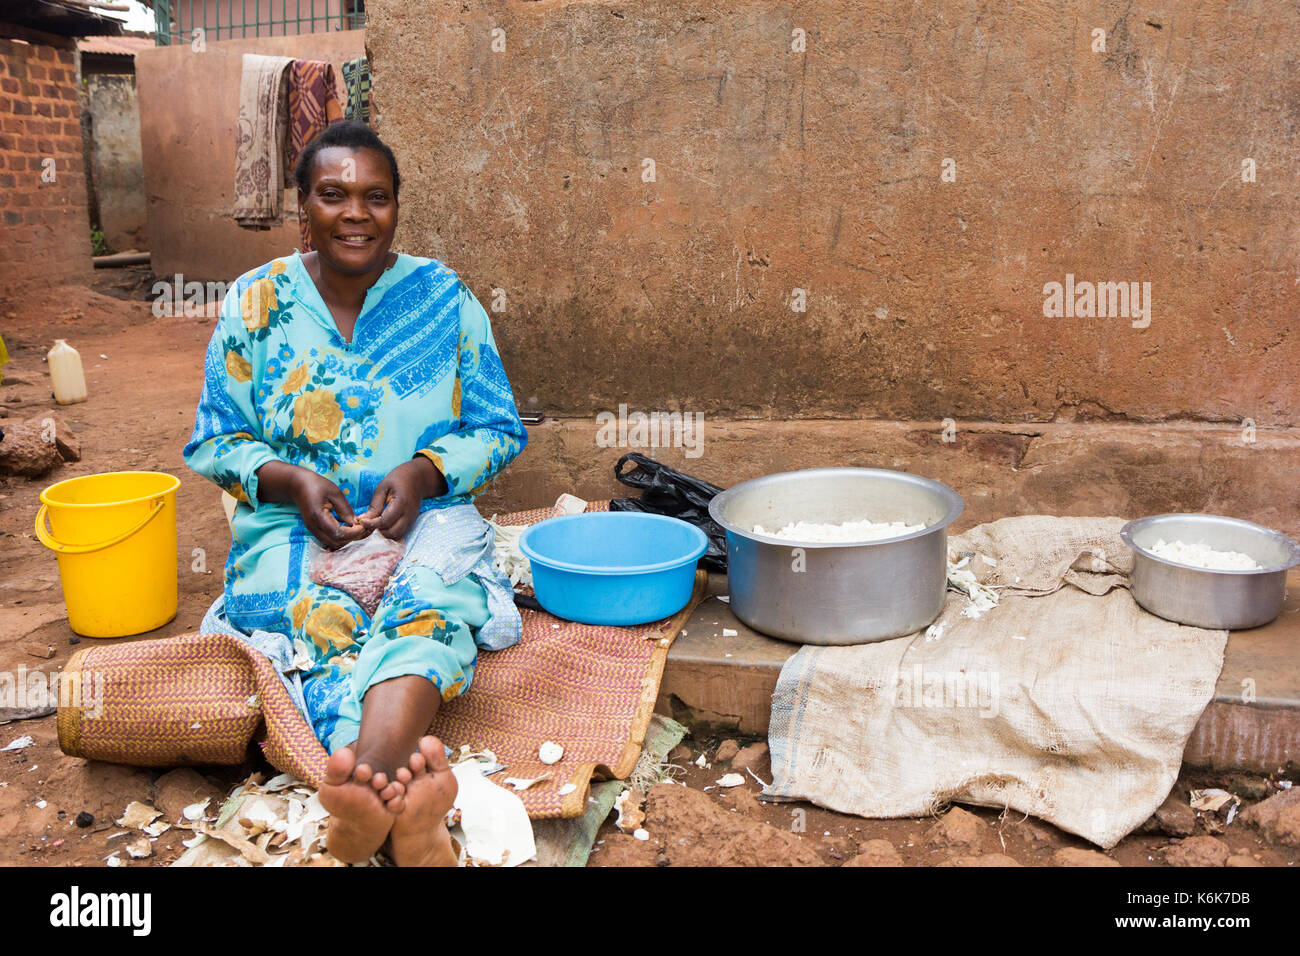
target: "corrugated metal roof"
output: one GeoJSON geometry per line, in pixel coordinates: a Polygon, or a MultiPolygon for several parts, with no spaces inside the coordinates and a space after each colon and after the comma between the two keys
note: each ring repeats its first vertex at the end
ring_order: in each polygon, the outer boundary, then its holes
{"type": "Polygon", "coordinates": [[[140,49],[154,47],[155,40],[136,37],[117,37],[95,36],[82,39],[77,42],[77,49],[84,54],[96,54],[134,56],[135,52],[140,49]]]}
{"type": "Polygon", "coordinates": [[[97,13],[85,6],[70,3],[65,0],[7,0],[0,12],[0,21],[11,23],[61,36],[69,37],[88,34],[105,35],[118,35],[122,30],[123,21],[97,13]]]}

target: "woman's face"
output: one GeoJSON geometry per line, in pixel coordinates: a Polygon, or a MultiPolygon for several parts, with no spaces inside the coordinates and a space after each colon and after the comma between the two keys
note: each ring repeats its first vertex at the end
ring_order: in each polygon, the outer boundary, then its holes
{"type": "Polygon", "coordinates": [[[398,205],[394,192],[391,170],[385,157],[375,149],[332,146],[321,149],[316,155],[311,172],[311,189],[304,201],[311,238],[321,260],[340,272],[362,274],[381,268],[393,240],[397,221],[398,205]]]}

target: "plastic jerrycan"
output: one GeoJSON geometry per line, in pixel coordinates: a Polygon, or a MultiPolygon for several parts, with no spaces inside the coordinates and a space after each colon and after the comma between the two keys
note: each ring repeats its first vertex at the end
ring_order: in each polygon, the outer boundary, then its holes
{"type": "Polygon", "coordinates": [[[47,353],[47,361],[52,381],[55,400],[59,405],[67,405],[86,401],[87,392],[80,354],[63,339],[56,339],[53,348],[47,353]]]}

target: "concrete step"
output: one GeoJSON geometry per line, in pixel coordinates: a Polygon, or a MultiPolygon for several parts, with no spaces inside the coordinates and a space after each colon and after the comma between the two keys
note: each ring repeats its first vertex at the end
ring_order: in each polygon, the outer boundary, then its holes
{"type": "MultiPolygon", "coordinates": [[[[1300,767],[1300,568],[1288,576],[1288,597],[1280,618],[1261,628],[1231,632],[1214,698],[1195,727],[1184,752],[1184,762],[1191,766],[1270,773],[1300,767]]],[[[656,709],[700,732],[766,735],[772,697],[783,663],[801,646],[762,635],[739,621],[718,595],[727,593],[727,576],[710,573],[708,593],[670,648],[656,709]],[[722,637],[723,628],[735,630],[736,636],[722,637]]]]}

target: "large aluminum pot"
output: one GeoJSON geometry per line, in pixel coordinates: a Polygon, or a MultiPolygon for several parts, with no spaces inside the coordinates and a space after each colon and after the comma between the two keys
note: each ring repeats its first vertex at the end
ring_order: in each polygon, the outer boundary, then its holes
{"type": "Polygon", "coordinates": [[[1300,563],[1300,544],[1279,532],[1245,520],[1207,514],[1173,513],[1134,519],[1123,526],[1119,535],[1133,549],[1134,565],[1130,578],[1130,591],[1140,607],[1167,620],[1209,629],[1245,629],[1269,623],[1280,614],[1284,602],[1287,570],[1300,563]],[[1174,563],[1147,551],[1159,540],[1205,544],[1219,551],[1237,551],[1251,556],[1262,569],[1251,571],[1209,570],[1174,563]]]}
{"type": "Polygon", "coordinates": [[[963,498],[943,483],[903,472],[848,467],[805,470],[770,475],[737,485],[717,495],[710,504],[710,515],[726,531],[731,606],[737,617],[755,630],[799,643],[844,645],[874,642],[910,634],[931,624],[944,605],[947,569],[947,527],[963,512],[963,498]],[[755,524],[773,531],[793,522],[837,523],[859,521],[925,523],[926,529],[890,539],[856,544],[801,542],[753,532],[755,524]]]}

